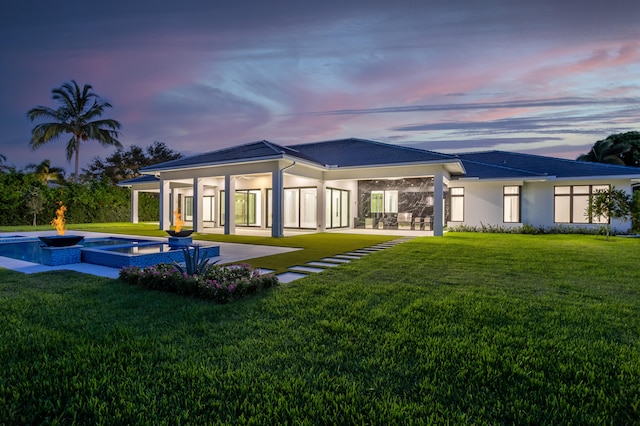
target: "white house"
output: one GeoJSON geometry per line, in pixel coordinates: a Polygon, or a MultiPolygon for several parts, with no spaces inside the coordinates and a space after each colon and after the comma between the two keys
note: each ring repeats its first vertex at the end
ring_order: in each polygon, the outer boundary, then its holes
{"type": "MultiPolygon", "coordinates": [[[[142,170],[144,176],[121,183],[132,190],[132,222],[138,222],[137,200],[139,191],[160,192],[160,228],[166,230],[171,226],[174,210],[179,210],[184,221],[196,231],[222,227],[225,234],[234,234],[237,227],[270,228],[273,237],[281,237],[285,228],[323,231],[335,228],[350,228],[416,231],[441,236],[446,225],[499,225],[504,227],[528,224],[535,226],[561,225],[591,227],[607,223],[607,218],[590,218],[586,213],[589,197],[595,191],[613,186],[631,193],[634,185],[640,185],[640,169],[500,151],[493,151],[452,155],[359,139],[338,140],[283,146],[266,141],[260,141],[158,164],[142,170]]],[[[620,231],[628,230],[629,224],[615,221],[611,226],[620,231]]]]}

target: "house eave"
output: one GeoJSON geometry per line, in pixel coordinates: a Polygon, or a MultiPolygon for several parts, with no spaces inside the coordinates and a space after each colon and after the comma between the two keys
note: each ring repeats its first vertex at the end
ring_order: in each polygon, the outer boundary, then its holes
{"type": "Polygon", "coordinates": [[[320,169],[324,169],[323,166],[298,157],[292,156],[282,153],[274,155],[244,160],[233,160],[213,162],[192,165],[188,165],[177,167],[171,167],[155,168],[151,167],[141,170],[142,174],[158,176],[161,173],[211,168],[219,166],[223,166],[245,164],[255,164],[273,161],[276,160],[287,160],[294,161],[299,164],[303,164],[320,169]]]}
{"type": "Polygon", "coordinates": [[[450,173],[461,174],[465,173],[464,167],[461,161],[457,160],[443,161],[435,160],[433,161],[427,161],[405,162],[381,164],[350,166],[325,165],[326,170],[330,171],[339,170],[352,170],[378,168],[378,169],[385,168],[410,167],[415,166],[434,166],[440,165],[446,168],[450,173]],[[454,166],[452,167],[446,167],[448,166],[454,166]]]}

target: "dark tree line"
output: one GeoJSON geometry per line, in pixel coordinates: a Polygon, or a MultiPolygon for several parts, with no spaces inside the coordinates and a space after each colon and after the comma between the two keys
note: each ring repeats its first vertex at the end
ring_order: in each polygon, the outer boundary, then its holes
{"type": "MultiPolygon", "coordinates": [[[[80,183],[64,179],[64,169],[51,166],[49,160],[27,166],[24,170],[17,170],[12,167],[0,167],[0,226],[23,225],[44,225],[49,224],[60,201],[67,207],[66,216],[68,223],[99,223],[128,221],[130,213],[130,190],[117,186],[120,181],[138,176],[141,167],[180,158],[180,154],[168,148],[164,143],[155,142],[145,149],[133,145],[127,150],[119,148],[111,155],[103,159],[96,157],[84,172],[80,183]]],[[[157,221],[159,214],[158,194],[141,193],[139,197],[139,220],[144,221],[157,221]]],[[[7,161],[3,155],[1,165],[7,161]]]]}
{"type": "Polygon", "coordinates": [[[626,166],[640,167],[640,132],[635,131],[625,133],[613,134],[602,140],[596,141],[588,153],[580,155],[577,160],[581,161],[605,163],[626,166]]]}
{"type": "Polygon", "coordinates": [[[84,181],[100,180],[104,179],[113,184],[140,176],[140,169],[152,165],[181,158],[181,154],[167,147],[165,143],[156,141],[152,145],[143,149],[135,145],[126,150],[119,148],[112,154],[103,159],[99,157],[94,158],[87,168],[83,169],[83,177],[84,181]]]}

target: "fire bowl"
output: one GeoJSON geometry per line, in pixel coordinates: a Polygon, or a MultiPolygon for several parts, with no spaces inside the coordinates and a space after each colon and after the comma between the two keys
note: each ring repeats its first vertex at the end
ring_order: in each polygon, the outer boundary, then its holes
{"type": "Polygon", "coordinates": [[[178,232],[177,232],[174,230],[166,230],[167,233],[172,237],[186,237],[191,235],[194,231],[192,230],[182,230],[178,232]]]}
{"type": "Polygon", "coordinates": [[[69,235],[70,236],[62,235],[58,235],[54,236],[43,236],[38,238],[47,246],[50,247],[64,247],[71,246],[75,245],[85,238],[83,236],[79,236],[69,235]]]}

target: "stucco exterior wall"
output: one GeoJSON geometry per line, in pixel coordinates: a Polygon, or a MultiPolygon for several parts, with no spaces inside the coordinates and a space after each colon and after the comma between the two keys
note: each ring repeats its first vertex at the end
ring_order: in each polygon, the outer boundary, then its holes
{"type": "MultiPolygon", "coordinates": [[[[472,226],[490,225],[494,226],[498,225],[506,228],[528,224],[538,227],[564,226],[586,228],[600,228],[602,224],[587,224],[579,223],[571,224],[554,222],[554,186],[583,185],[611,185],[618,189],[622,189],[631,194],[631,186],[628,179],[606,179],[576,180],[522,181],[454,181],[449,182],[449,187],[464,187],[464,220],[460,222],[448,221],[447,226],[465,225],[472,226]],[[504,223],[503,218],[503,187],[512,185],[521,185],[521,223],[504,223]]],[[[619,232],[627,232],[632,224],[619,220],[612,220],[611,227],[619,232]]]]}

